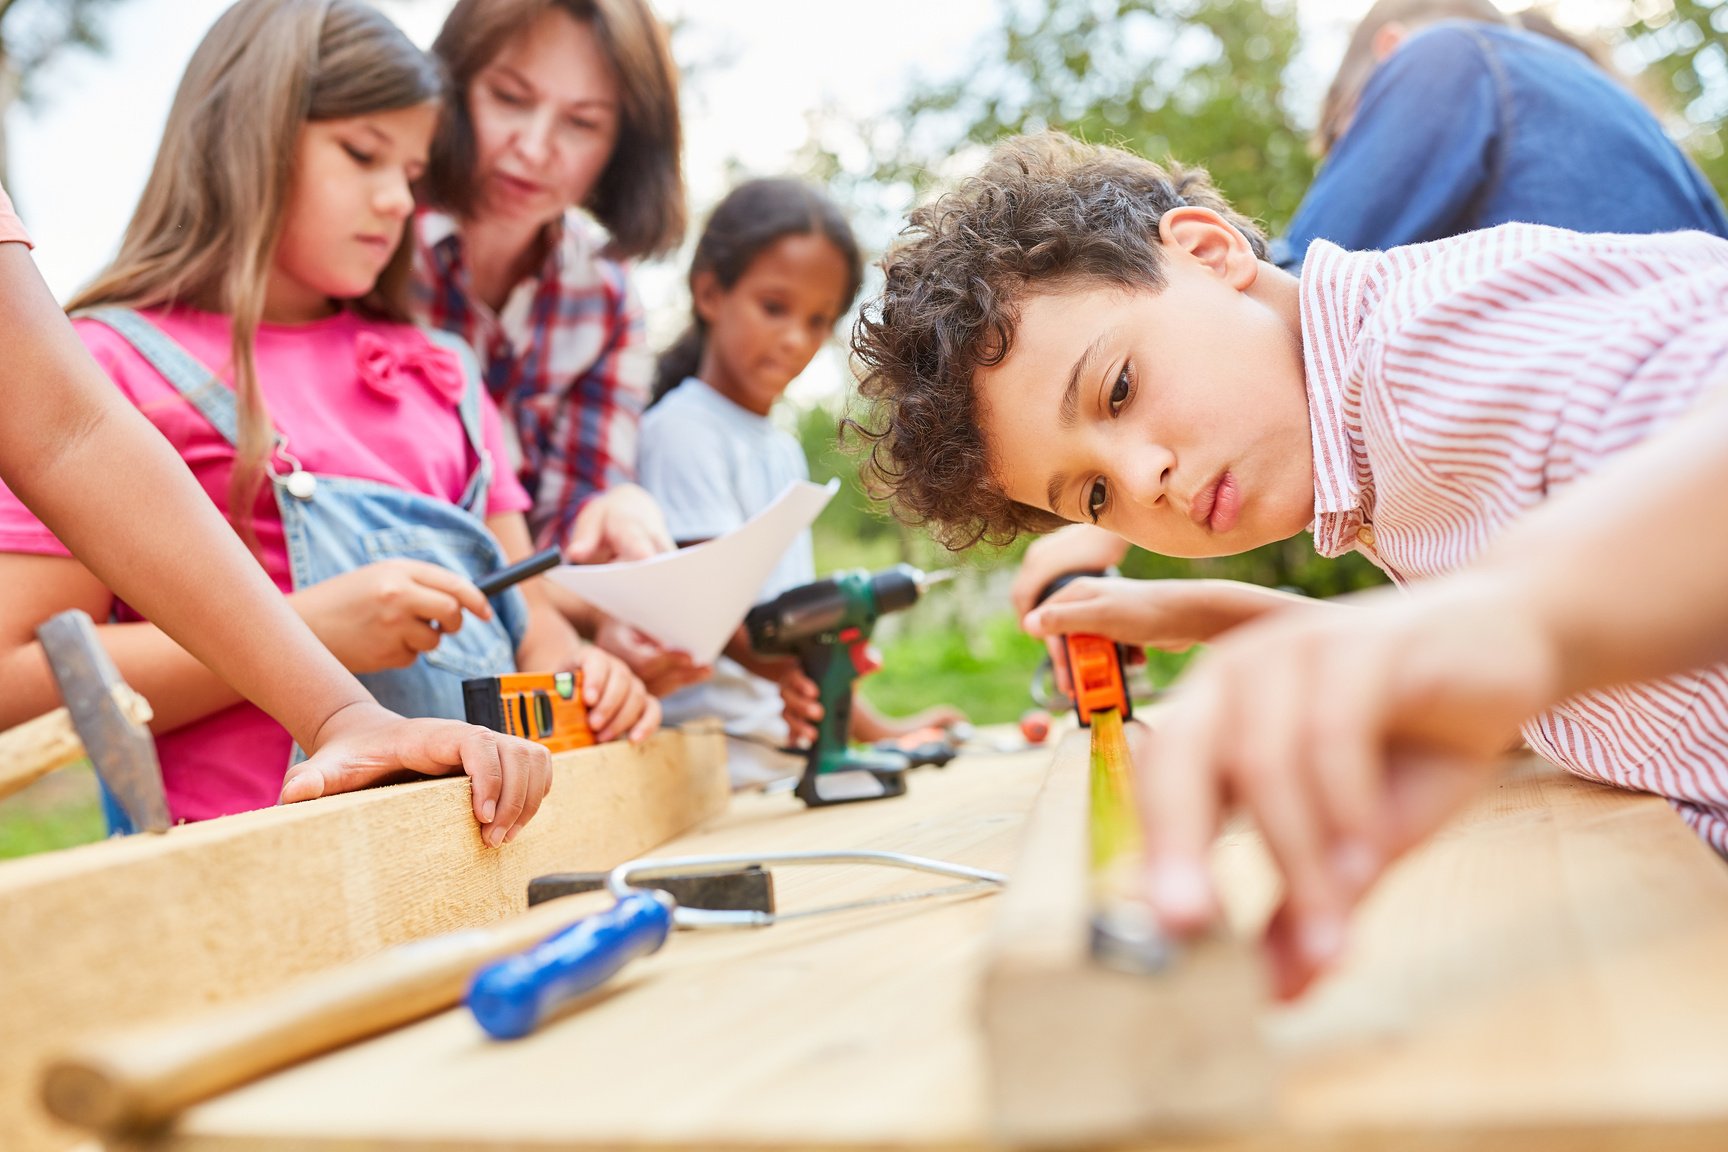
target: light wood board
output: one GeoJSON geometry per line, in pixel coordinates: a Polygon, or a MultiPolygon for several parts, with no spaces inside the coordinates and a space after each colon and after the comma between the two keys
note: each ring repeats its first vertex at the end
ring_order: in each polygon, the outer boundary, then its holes
{"type": "MultiPolygon", "coordinates": [[[[1524,761],[1464,818],[1395,872],[1365,910],[1344,969],[1302,1005],[1271,1014],[1266,1026],[1285,1073],[1270,1124],[1206,1149],[1722,1149],[1728,1140],[1728,871],[1661,801],[1581,783],[1540,762],[1524,761]]],[[[488,1043],[462,1009],[263,1081],[197,1108],[153,1148],[173,1150],[675,1148],[978,1148],[985,1140],[983,1057],[976,1018],[979,971],[995,899],[900,904],[738,933],[678,933],[661,953],[634,966],[606,997],[520,1043],[488,1043]]],[[[920,770],[905,798],[808,812],[787,796],[739,797],[729,815],[665,851],[895,848],[1006,869],[1049,754],[962,758],[943,771],[920,770]]],[[[775,877],[784,909],[924,886],[919,878],[886,870],[848,869],[822,874],[785,869],[775,877]]],[[[1259,844],[1239,833],[1222,841],[1218,856],[1239,918],[1264,916],[1273,894],[1259,844]]]]}
{"type": "Polygon", "coordinates": [[[43,1057],[84,1032],[145,1021],[238,998],[426,935],[488,923],[526,906],[527,880],[550,871],[603,869],[641,853],[724,809],[728,801],[723,738],[716,729],[662,733],[640,748],[614,744],[555,756],[553,787],[536,817],[513,843],[495,850],[482,844],[471,810],[466,778],[434,780],[348,794],[8,862],[0,873],[0,1149],[28,1151],[66,1147],[78,1134],[51,1121],[39,1108],[36,1083],[43,1057]]]}

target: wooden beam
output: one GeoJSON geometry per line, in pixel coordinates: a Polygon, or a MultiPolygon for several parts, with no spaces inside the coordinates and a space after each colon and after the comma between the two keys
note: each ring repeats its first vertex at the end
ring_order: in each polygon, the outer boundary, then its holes
{"type": "Polygon", "coordinates": [[[472,813],[467,779],[442,779],[359,792],[177,828],[164,836],[123,838],[8,863],[0,868],[0,1123],[8,1150],[66,1148],[78,1134],[50,1120],[38,1105],[38,1082],[43,1057],[88,1032],[152,1020],[252,995],[412,939],[492,922],[525,907],[528,880],[551,871],[604,869],[636,856],[723,810],[728,802],[724,741],[716,727],[659,734],[640,749],[613,743],[555,757],[554,786],[536,817],[512,844],[493,850],[482,843],[472,813]]]}
{"type": "Polygon", "coordinates": [[[1048,1146],[1088,1145],[1164,1131],[1250,1127],[1264,1120],[1272,1103],[1270,1061],[1257,1024],[1264,988],[1250,945],[1232,935],[1181,947],[1169,969],[1147,976],[1102,968],[1090,955],[1091,909],[1088,838],[1089,734],[1082,729],[1062,742],[1032,813],[1008,890],[1002,900],[985,964],[982,1005],[992,1136],[1008,1144],[1048,1146]]]}

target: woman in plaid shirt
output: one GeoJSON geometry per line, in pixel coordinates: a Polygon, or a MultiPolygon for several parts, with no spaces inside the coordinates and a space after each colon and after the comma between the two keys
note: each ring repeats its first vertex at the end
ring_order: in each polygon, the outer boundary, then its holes
{"type": "MultiPolygon", "coordinates": [[[[501,409],[517,474],[534,501],[528,520],[539,544],[560,543],[574,563],[642,558],[672,547],[660,509],[635,482],[639,419],[646,404],[654,362],[627,262],[675,249],[686,227],[676,71],[663,30],[644,0],[459,0],[432,47],[451,77],[453,95],[422,185],[415,257],[415,308],[420,319],[468,341],[483,365],[488,390],[501,409]]],[[[670,691],[704,675],[681,654],[663,652],[641,635],[572,602],[565,608],[598,642],[622,655],[656,692],[670,691]]]]}

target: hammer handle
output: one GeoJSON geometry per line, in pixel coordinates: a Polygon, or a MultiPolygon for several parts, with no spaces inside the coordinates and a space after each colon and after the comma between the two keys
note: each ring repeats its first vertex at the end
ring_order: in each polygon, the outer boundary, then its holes
{"type": "MultiPolygon", "coordinates": [[[[86,751],[67,710],[59,708],[0,734],[0,799],[13,794],[50,772],[85,758],[86,751]]],[[[116,700],[129,719],[141,725],[147,724],[153,715],[150,707],[143,697],[125,685],[117,685],[113,690],[116,700]]]]}
{"type": "Polygon", "coordinates": [[[48,1064],[41,1091],[48,1110],[60,1119],[110,1135],[159,1125],[186,1108],[239,1085],[311,1057],[406,1024],[457,1004],[475,968],[520,950],[612,903],[609,893],[597,890],[552,900],[490,926],[415,941],[192,1018],[155,1024],[92,1040],[48,1064]]]}

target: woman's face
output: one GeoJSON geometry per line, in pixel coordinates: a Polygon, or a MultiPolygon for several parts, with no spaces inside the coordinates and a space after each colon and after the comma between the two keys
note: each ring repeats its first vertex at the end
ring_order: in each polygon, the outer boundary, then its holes
{"type": "Polygon", "coordinates": [[[505,46],[471,81],[466,96],[475,134],[478,190],[472,215],[477,218],[539,226],[558,218],[567,208],[587,201],[612,155],[619,134],[620,82],[592,27],[552,6],[505,46]]]}

